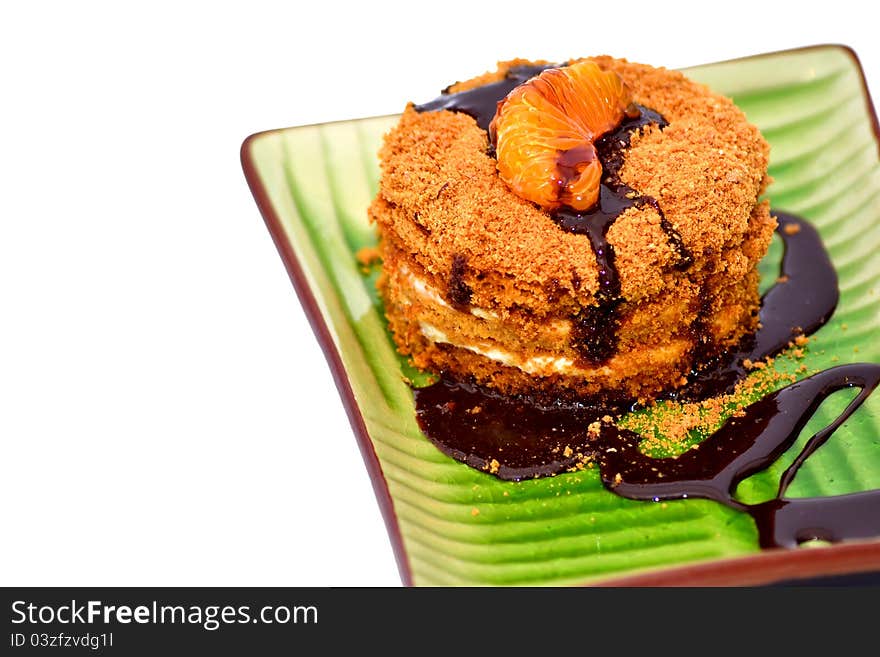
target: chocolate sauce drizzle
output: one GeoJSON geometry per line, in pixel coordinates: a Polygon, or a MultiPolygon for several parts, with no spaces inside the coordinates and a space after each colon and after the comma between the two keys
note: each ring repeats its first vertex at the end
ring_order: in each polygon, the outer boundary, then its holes
{"type": "Polygon", "coordinates": [[[607,241],[607,232],[616,219],[628,208],[649,206],[657,211],[661,220],[661,226],[677,255],[676,268],[685,269],[694,261],[677,232],[666,218],[658,202],[653,197],[640,194],[620,180],[620,171],[624,162],[624,154],[630,145],[632,134],[651,124],[658,125],[661,129],[668,124],[660,114],[643,106],[635,105],[617,128],[597,141],[596,148],[603,172],[598,203],[588,210],[580,212],[564,207],[557,210],[550,216],[565,231],[587,236],[596,257],[599,287],[595,295],[597,304],[583,307],[572,319],[572,345],[587,363],[594,365],[604,363],[617,352],[619,319],[618,311],[622,303],[620,278],[615,263],[614,247],[607,241]]]}
{"type": "Polygon", "coordinates": [[[458,309],[467,309],[471,301],[473,290],[464,280],[467,266],[466,258],[460,254],[455,254],[452,259],[447,287],[447,298],[454,307],[458,309]]]}
{"type": "MultiPolygon", "coordinates": [[[[659,214],[662,228],[677,255],[676,268],[687,269],[693,261],[680,236],[666,217],[655,198],[640,194],[620,180],[620,171],[624,163],[624,154],[630,145],[632,134],[651,124],[664,128],[668,124],[660,114],[648,108],[634,104],[629,107],[621,125],[595,142],[595,153],[603,167],[599,199],[593,208],[581,213],[565,206],[552,213],[552,218],[563,230],[587,236],[596,257],[599,287],[595,295],[595,304],[581,308],[573,318],[572,346],[587,363],[594,365],[604,363],[617,352],[619,319],[618,312],[623,300],[620,295],[621,283],[615,264],[614,248],[606,239],[608,229],[625,210],[632,207],[651,207],[659,214]]],[[[443,95],[433,101],[415,107],[417,111],[451,110],[471,115],[483,130],[487,130],[496,112],[498,103],[513,89],[551,66],[523,66],[509,69],[503,80],[461,92],[443,95]]],[[[581,147],[560,154],[557,165],[561,177],[576,176],[576,165],[594,156],[581,147]]],[[[494,156],[494,139],[490,139],[489,154],[494,156]]]]}

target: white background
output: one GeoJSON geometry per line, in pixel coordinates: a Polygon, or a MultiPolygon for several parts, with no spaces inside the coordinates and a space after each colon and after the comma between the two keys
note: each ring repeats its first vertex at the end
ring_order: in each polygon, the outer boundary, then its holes
{"type": "Polygon", "coordinates": [[[0,585],[398,585],[400,581],[378,507],[331,377],[241,173],[237,152],[244,137],[264,129],[398,112],[408,100],[427,101],[448,84],[493,67],[495,61],[516,56],[556,60],[602,52],[656,65],[678,67],[817,43],[842,42],[857,50],[874,92],[880,92],[880,50],[869,3],[749,2],[691,4],[666,0],[590,2],[467,3],[410,1],[398,9],[375,2],[349,8],[338,2],[163,3],[32,2],[0,8],[0,585]]]}

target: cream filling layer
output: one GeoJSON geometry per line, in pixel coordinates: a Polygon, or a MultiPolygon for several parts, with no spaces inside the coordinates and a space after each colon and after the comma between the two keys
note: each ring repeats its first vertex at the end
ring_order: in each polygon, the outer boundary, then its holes
{"type": "MultiPolygon", "coordinates": [[[[425,280],[415,275],[404,265],[400,267],[400,274],[410,285],[411,289],[421,296],[442,307],[452,309],[449,303],[425,280]]],[[[500,315],[492,311],[472,306],[469,309],[470,314],[478,318],[485,320],[501,320],[500,315]]],[[[563,320],[556,320],[550,324],[550,330],[564,335],[568,333],[570,329],[570,322],[563,320]]],[[[402,302],[406,303],[405,298],[402,302]]]]}
{"type": "Polygon", "coordinates": [[[547,375],[556,373],[565,374],[571,374],[573,370],[580,373],[580,368],[573,368],[574,362],[568,358],[549,355],[535,356],[524,358],[490,345],[473,345],[457,343],[449,339],[445,333],[436,327],[421,321],[419,330],[431,342],[449,344],[455,347],[464,349],[498,362],[506,366],[515,367],[529,374],[536,375],[547,375]]]}
{"type": "MultiPolygon", "coordinates": [[[[542,355],[525,358],[491,345],[464,344],[453,341],[441,329],[425,322],[420,322],[420,331],[429,340],[436,343],[442,343],[467,350],[510,367],[515,367],[531,375],[570,374],[584,372],[581,368],[574,367],[574,361],[570,358],[551,355],[542,355]]],[[[451,308],[449,303],[423,279],[413,274],[407,267],[402,266],[400,272],[415,293],[441,307],[451,308]]],[[[496,320],[501,319],[497,313],[476,307],[470,307],[469,311],[473,316],[486,320],[496,320]]]]}

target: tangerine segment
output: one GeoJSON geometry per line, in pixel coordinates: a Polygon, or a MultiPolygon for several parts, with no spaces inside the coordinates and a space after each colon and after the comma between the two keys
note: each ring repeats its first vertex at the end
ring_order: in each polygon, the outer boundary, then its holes
{"type": "Polygon", "coordinates": [[[512,90],[499,104],[490,126],[490,135],[496,145],[497,167],[500,177],[517,195],[536,204],[549,211],[565,205],[579,211],[588,210],[598,199],[602,169],[594,144],[597,139],[620,124],[632,96],[618,74],[612,71],[604,71],[592,61],[582,61],[563,68],[549,69],[512,90]]]}

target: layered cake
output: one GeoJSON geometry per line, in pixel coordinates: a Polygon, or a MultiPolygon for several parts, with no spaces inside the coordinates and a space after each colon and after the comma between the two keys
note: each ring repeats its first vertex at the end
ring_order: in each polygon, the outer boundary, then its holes
{"type": "Polygon", "coordinates": [[[600,396],[646,400],[682,384],[688,373],[745,338],[757,328],[759,303],[757,264],[767,250],[776,223],[761,196],[767,185],[768,144],[733,102],[676,72],[606,57],[594,57],[558,65],[520,61],[501,63],[496,71],[450,86],[436,102],[408,106],[382,146],[380,187],[369,213],[379,230],[383,272],[379,284],[395,343],[418,367],[473,381],[505,393],[544,391],[555,395],[600,396]]]}

